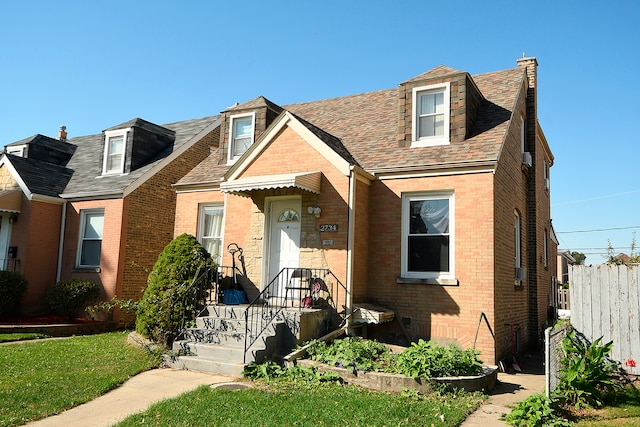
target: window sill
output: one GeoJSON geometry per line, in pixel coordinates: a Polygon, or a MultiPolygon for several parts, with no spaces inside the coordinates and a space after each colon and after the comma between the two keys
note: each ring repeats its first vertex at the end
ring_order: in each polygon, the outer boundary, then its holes
{"type": "Polygon", "coordinates": [[[86,273],[99,273],[101,272],[101,268],[99,267],[76,267],[72,269],[72,272],[77,273],[75,272],[86,273]]]}
{"type": "Polygon", "coordinates": [[[412,140],[410,148],[420,148],[438,146],[446,145],[450,145],[449,138],[434,138],[414,139],[412,140]]]}
{"type": "Polygon", "coordinates": [[[428,285],[451,286],[459,286],[459,279],[447,279],[425,278],[410,278],[396,277],[396,284],[405,284],[428,285]]]}

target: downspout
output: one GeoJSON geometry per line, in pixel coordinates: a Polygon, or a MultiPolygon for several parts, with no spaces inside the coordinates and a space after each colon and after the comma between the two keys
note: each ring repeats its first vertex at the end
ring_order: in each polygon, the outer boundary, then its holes
{"type": "Polygon", "coordinates": [[[346,304],[347,328],[351,329],[352,321],[351,317],[353,304],[352,290],[353,288],[353,274],[354,246],[355,224],[355,217],[354,213],[355,209],[356,191],[356,183],[357,181],[353,165],[350,166],[349,183],[348,218],[348,229],[347,252],[347,265],[346,288],[347,293],[346,298],[346,304]]]}
{"type": "Polygon", "coordinates": [[[63,249],[64,237],[64,232],[66,224],[66,218],[67,202],[65,201],[62,206],[62,212],[60,230],[59,245],[57,265],[56,280],[57,284],[60,280],[61,276],[62,260],[63,249]]]}

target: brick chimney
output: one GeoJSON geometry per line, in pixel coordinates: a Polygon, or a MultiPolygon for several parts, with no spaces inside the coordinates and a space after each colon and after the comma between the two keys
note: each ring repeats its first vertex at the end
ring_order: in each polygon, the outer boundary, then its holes
{"type": "Polygon", "coordinates": [[[528,86],[527,97],[530,98],[533,103],[535,117],[537,117],[537,73],[538,63],[536,57],[524,57],[523,53],[523,57],[517,60],[518,66],[526,69],[528,80],[528,86]]]}
{"type": "Polygon", "coordinates": [[[59,140],[64,142],[68,139],[67,138],[66,126],[62,125],[59,130],[58,137],[59,140]]]}

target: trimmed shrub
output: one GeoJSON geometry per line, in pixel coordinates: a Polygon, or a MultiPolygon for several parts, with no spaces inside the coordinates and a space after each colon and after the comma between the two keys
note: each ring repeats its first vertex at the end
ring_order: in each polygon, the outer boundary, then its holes
{"type": "Polygon", "coordinates": [[[194,282],[199,274],[203,273],[205,268],[212,264],[211,256],[193,235],[182,234],[168,244],[158,258],[148,278],[147,287],[138,306],[136,325],[137,332],[157,343],[169,346],[188,320],[194,308],[194,296],[204,290],[196,288],[201,284],[194,282]]]}
{"type": "Polygon", "coordinates": [[[0,271],[0,314],[14,314],[18,312],[21,299],[27,288],[28,284],[21,274],[17,272],[5,271],[0,271]]]}
{"type": "Polygon", "coordinates": [[[47,294],[47,302],[53,311],[71,320],[76,316],[90,303],[94,302],[100,296],[100,288],[98,284],[81,278],[76,278],[68,280],[60,281],[50,288],[47,294]]]}

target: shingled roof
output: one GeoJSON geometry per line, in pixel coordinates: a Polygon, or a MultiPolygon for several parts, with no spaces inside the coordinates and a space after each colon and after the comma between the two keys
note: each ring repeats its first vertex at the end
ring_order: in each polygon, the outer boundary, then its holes
{"type": "MultiPolygon", "coordinates": [[[[73,146],[75,151],[66,167],[43,161],[6,154],[6,158],[12,165],[31,193],[54,197],[71,198],[91,196],[99,197],[122,194],[128,186],[137,180],[164,159],[181,148],[208,127],[212,125],[219,119],[219,115],[197,119],[176,122],[158,126],[140,119],[135,119],[109,129],[117,129],[139,124],[143,126],[161,130],[165,133],[175,133],[175,142],[146,164],[128,174],[103,176],[100,160],[104,148],[103,143],[103,134],[98,134],[73,138],[67,141],[68,145],[73,146]]],[[[18,142],[24,142],[33,141],[32,137],[18,142]]]]}
{"type": "MultiPolygon", "coordinates": [[[[435,169],[491,164],[497,161],[517,97],[526,77],[525,72],[521,67],[472,76],[473,80],[485,99],[480,107],[468,138],[461,142],[453,142],[447,145],[424,147],[401,147],[398,141],[398,90],[394,88],[316,101],[285,105],[281,107],[290,112],[322,140],[350,163],[361,167],[373,174],[397,171],[435,169]]],[[[228,168],[220,164],[221,156],[216,152],[180,181],[177,185],[191,185],[199,183],[219,182],[228,168]]],[[[409,80],[404,83],[459,74],[465,72],[441,65],[409,80]]],[[[246,103],[233,108],[249,108],[250,104],[246,103]]]]}
{"type": "Polygon", "coordinates": [[[63,191],[71,178],[73,171],[66,167],[34,159],[23,158],[23,157],[7,154],[7,159],[19,175],[31,194],[36,194],[45,196],[56,197],[63,191]]]}

